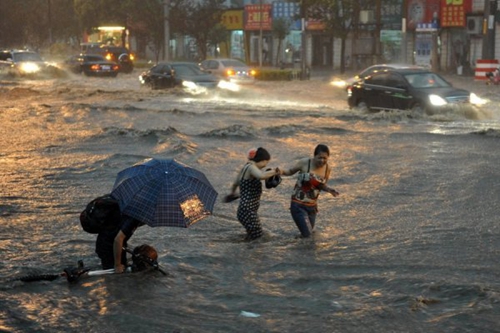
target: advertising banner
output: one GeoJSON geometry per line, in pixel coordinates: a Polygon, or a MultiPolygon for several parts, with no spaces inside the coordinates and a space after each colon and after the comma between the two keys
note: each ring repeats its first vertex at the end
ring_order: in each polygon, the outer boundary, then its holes
{"type": "Polygon", "coordinates": [[[466,27],[466,14],[472,11],[472,2],[469,0],[441,0],[441,27],[466,27]]]}
{"type": "Polygon", "coordinates": [[[272,12],[274,20],[280,18],[287,19],[290,23],[290,30],[301,30],[301,20],[297,19],[300,13],[300,8],[298,3],[293,2],[289,2],[275,1],[273,4],[273,8],[272,12]]]}
{"type": "Polygon", "coordinates": [[[228,10],[223,13],[223,14],[221,18],[221,24],[228,30],[243,30],[243,11],[241,10],[228,10]]]}
{"type": "Polygon", "coordinates": [[[263,4],[261,5],[246,5],[244,11],[244,15],[245,19],[244,28],[246,30],[260,30],[260,29],[269,31],[272,30],[272,18],[271,14],[272,4],[263,4]]]}

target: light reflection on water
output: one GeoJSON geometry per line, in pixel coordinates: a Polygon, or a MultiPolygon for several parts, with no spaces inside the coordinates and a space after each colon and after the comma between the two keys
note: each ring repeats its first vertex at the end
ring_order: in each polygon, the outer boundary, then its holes
{"type": "MultiPolygon", "coordinates": [[[[263,191],[260,215],[266,234],[262,240],[252,243],[242,242],[243,228],[235,219],[237,203],[217,203],[214,215],[188,229],[139,227],[130,244],[148,243],[158,248],[160,264],[170,273],[167,277],[152,273],[135,275],[94,277],[69,286],[64,278],[36,283],[4,282],[0,289],[0,310],[0,326],[9,331],[170,332],[330,332],[412,331],[416,327],[422,331],[442,332],[458,327],[465,332],[489,331],[498,324],[498,310],[488,305],[498,303],[497,262],[499,249],[496,199],[500,193],[496,183],[499,158],[495,153],[498,136],[497,124],[456,122],[456,132],[451,124],[433,123],[422,119],[412,122],[400,114],[355,115],[341,108],[287,99],[283,103],[236,101],[226,98],[202,100],[136,90],[129,86],[125,92],[97,92],[100,80],[85,80],[81,85],[60,83],[55,94],[50,95],[50,84],[41,82],[32,89],[49,89],[49,95],[43,98],[32,91],[17,91],[27,98],[12,99],[0,115],[0,222],[2,229],[0,236],[0,279],[5,280],[28,274],[57,273],[82,259],[88,267],[98,268],[99,262],[94,253],[95,236],[82,232],[77,217],[88,201],[111,190],[117,172],[147,157],[173,157],[204,172],[223,197],[245,160],[245,152],[252,147],[265,146],[272,154],[270,165],[287,167],[296,159],[310,155],[317,142],[330,145],[331,184],[342,194],[337,198],[321,194],[316,234],[309,240],[294,239],[298,232],[287,210],[294,177],[285,178],[278,188],[263,191]],[[466,135],[479,127],[490,129],[489,135],[466,135]],[[241,310],[261,314],[258,318],[241,317],[241,310]]],[[[304,96],[298,89],[294,94],[304,96]]]]}

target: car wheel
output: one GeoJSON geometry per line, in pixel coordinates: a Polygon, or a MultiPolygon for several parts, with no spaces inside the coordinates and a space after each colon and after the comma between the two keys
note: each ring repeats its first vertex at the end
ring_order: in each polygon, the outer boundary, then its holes
{"type": "Polygon", "coordinates": [[[411,110],[412,113],[423,114],[424,114],[426,113],[426,109],[420,103],[416,103],[412,105],[411,110]]]}
{"type": "Polygon", "coordinates": [[[370,111],[370,109],[368,105],[362,100],[361,100],[357,102],[355,109],[360,112],[366,113],[370,111]]]}

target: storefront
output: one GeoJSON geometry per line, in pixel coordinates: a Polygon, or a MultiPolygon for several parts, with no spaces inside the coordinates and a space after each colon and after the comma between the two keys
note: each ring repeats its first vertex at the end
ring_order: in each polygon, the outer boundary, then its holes
{"type": "Polygon", "coordinates": [[[219,53],[222,57],[226,57],[239,59],[245,62],[247,60],[246,57],[244,37],[243,24],[243,10],[227,10],[222,16],[222,24],[229,32],[229,42],[223,44],[219,46],[219,53]]]}
{"type": "Polygon", "coordinates": [[[272,4],[260,4],[258,5],[246,5],[244,11],[244,28],[246,36],[247,52],[245,59],[252,64],[257,64],[270,65],[272,58],[270,51],[273,47],[272,42],[272,4]]]}

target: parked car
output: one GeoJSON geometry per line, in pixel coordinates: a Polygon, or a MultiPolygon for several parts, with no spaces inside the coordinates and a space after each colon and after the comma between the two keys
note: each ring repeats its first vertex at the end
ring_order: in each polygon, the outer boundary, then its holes
{"type": "Polygon", "coordinates": [[[374,73],[388,69],[392,69],[417,68],[424,69],[421,67],[409,64],[377,64],[368,67],[363,70],[352,77],[348,78],[348,79],[335,82],[335,85],[343,87],[347,89],[351,85],[374,73]]]}
{"type": "Polygon", "coordinates": [[[33,75],[47,71],[49,66],[42,58],[37,52],[24,50],[5,50],[0,52],[0,71],[8,74],[24,76],[29,75],[33,75]]]}
{"type": "Polygon", "coordinates": [[[256,71],[239,60],[235,59],[210,59],[202,61],[199,65],[201,69],[208,73],[211,73],[231,82],[242,84],[247,83],[254,83],[255,79],[256,71]]]}
{"type": "Polygon", "coordinates": [[[112,61],[106,60],[103,56],[95,54],[88,55],[86,54],[81,54],[72,56],[64,62],[64,66],[69,70],[77,74],[83,73],[87,76],[104,76],[115,77],[119,74],[120,67],[117,63],[112,61]]]}
{"type": "Polygon", "coordinates": [[[190,83],[196,86],[211,89],[216,88],[220,80],[219,78],[211,74],[203,72],[198,66],[197,64],[188,62],[162,62],[154,66],[140,75],[139,79],[142,85],[151,87],[153,89],[170,88],[172,87],[185,85],[190,83]]]}
{"type": "Polygon", "coordinates": [[[114,61],[120,65],[120,71],[124,73],[130,73],[133,71],[135,58],[134,54],[130,52],[127,48],[118,46],[109,45],[105,45],[97,43],[83,43],[79,46],[81,47],[81,52],[87,54],[97,54],[101,55],[110,61],[114,61]]]}
{"type": "Polygon", "coordinates": [[[347,101],[350,108],[359,107],[357,108],[372,110],[410,110],[431,114],[448,109],[459,107],[468,107],[481,104],[482,100],[473,93],[463,89],[459,89],[454,87],[442,77],[436,73],[424,69],[420,69],[400,68],[402,69],[388,69],[374,73],[360,81],[353,84],[347,88],[348,97],[347,101]]]}

